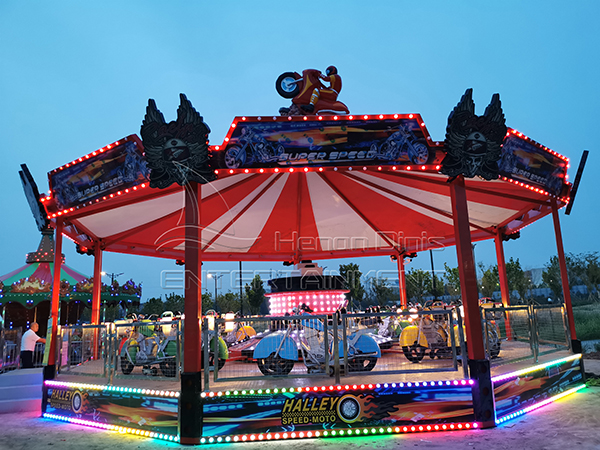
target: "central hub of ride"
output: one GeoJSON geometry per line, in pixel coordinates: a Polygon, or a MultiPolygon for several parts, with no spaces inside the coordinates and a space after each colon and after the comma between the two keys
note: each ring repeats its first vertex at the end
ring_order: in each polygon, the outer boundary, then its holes
{"type": "Polygon", "coordinates": [[[344,288],[344,277],[332,275],[323,275],[323,269],[316,264],[309,261],[303,261],[292,271],[291,276],[269,280],[271,288],[271,293],[266,295],[270,301],[270,315],[277,315],[293,314],[301,309],[307,312],[313,312],[317,314],[332,314],[347,305],[346,293],[350,291],[344,288]]]}

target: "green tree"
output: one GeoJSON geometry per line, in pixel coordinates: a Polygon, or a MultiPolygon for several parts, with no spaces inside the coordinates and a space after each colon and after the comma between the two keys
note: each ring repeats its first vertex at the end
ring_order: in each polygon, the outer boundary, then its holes
{"type": "Polygon", "coordinates": [[[432,279],[432,283],[429,287],[429,290],[430,294],[437,298],[443,296],[445,293],[445,289],[444,284],[443,277],[439,276],[436,274],[434,274],[432,279]],[[435,283],[433,283],[433,280],[435,280],[435,283]],[[435,289],[434,287],[435,284],[435,289]]]}
{"type": "Polygon", "coordinates": [[[479,267],[482,273],[482,277],[478,281],[479,291],[483,297],[492,297],[493,293],[500,289],[499,281],[499,277],[497,265],[491,265],[486,268],[484,264],[480,262],[479,267]]]}
{"type": "Polygon", "coordinates": [[[357,303],[359,309],[365,297],[365,289],[361,281],[362,273],[359,269],[359,265],[352,263],[347,264],[340,264],[339,269],[340,275],[345,279],[345,287],[350,290],[349,294],[350,298],[349,301],[351,311],[357,303]]]}
{"type": "Polygon", "coordinates": [[[452,268],[447,265],[447,263],[444,263],[445,272],[444,277],[445,283],[445,287],[449,295],[460,295],[461,293],[460,276],[458,267],[452,268]]]}
{"type": "Polygon", "coordinates": [[[164,311],[164,305],[161,298],[152,297],[145,302],[141,304],[141,311],[144,315],[148,316],[152,314],[161,315],[164,311]]]}
{"type": "Polygon", "coordinates": [[[585,283],[591,300],[600,301],[600,295],[599,291],[600,281],[600,264],[598,252],[591,252],[593,253],[588,253],[583,256],[586,264],[585,269],[585,283]]]}
{"type": "Polygon", "coordinates": [[[217,304],[220,312],[224,314],[225,313],[232,312],[234,313],[240,311],[240,305],[239,294],[230,291],[223,294],[219,295],[217,300],[217,304]]]}
{"type": "Polygon", "coordinates": [[[184,308],[185,300],[183,296],[173,293],[169,293],[171,294],[167,294],[164,303],[164,311],[170,311],[174,313],[184,313],[184,308]]]}
{"type": "Polygon", "coordinates": [[[518,257],[515,261],[512,257],[506,264],[506,269],[509,288],[511,295],[511,304],[525,303],[527,291],[532,288],[531,278],[527,277],[521,266],[518,257]],[[519,301],[512,301],[512,292],[517,291],[519,295],[519,301]]]}
{"type": "Polygon", "coordinates": [[[245,287],[246,296],[250,307],[251,314],[258,314],[261,306],[265,298],[265,290],[260,275],[257,274],[253,279],[250,285],[246,284],[245,287]]]}
{"type": "Polygon", "coordinates": [[[406,274],[406,284],[407,298],[412,301],[422,302],[424,297],[431,291],[432,278],[430,273],[421,269],[410,269],[406,274]]]}
{"type": "Polygon", "coordinates": [[[387,278],[383,277],[370,277],[367,282],[368,290],[369,304],[375,304],[381,306],[385,305],[389,302],[395,299],[394,291],[389,285],[387,278]]]}
{"type": "Polygon", "coordinates": [[[214,310],[214,300],[209,293],[203,293],[202,296],[202,314],[205,315],[207,311],[212,310],[214,310]]]}
{"type": "MultiPolygon", "coordinates": [[[[600,264],[599,257],[597,252],[588,253],[574,254],[570,253],[565,256],[565,260],[570,287],[581,284],[585,285],[588,290],[589,299],[597,302],[600,298],[598,294],[598,287],[600,283],[600,264]]],[[[560,268],[557,256],[553,256],[545,266],[542,276],[545,285],[551,289],[556,297],[562,298],[562,285],[560,272],[560,268]]]]}

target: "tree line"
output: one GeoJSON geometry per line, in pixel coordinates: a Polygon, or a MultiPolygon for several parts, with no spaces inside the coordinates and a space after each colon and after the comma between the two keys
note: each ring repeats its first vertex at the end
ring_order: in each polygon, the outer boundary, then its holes
{"type": "MultiPolygon", "coordinates": [[[[218,294],[215,303],[215,296],[211,293],[202,293],[202,312],[205,314],[210,311],[215,311],[220,314],[242,312],[246,315],[252,314],[253,315],[258,314],[265,300],[265,292],[264,283],[260,275],[256,275],[250,283],[245,285],[243,298],[240,298],[239,292],[234,292],[230,291],[218,294]]],[[[162,301],[162,296],[158,298],[154,297],[141,304],[139,312],[147,316],[154,314],[160,316],[163,312],[168,311],[176,313],[184,313],[184,296],[170,292],[162,301]]]]}
{"type": "MultiPolygon", "coordinates": [[[[535,289],[549,288],[551,292],[550,300],[555,301],[562,301],[562,288],[558,258],[554,255],[544,266],[541,276],[541,282],[534,284],[531,271],[523,269],[519,260],[511,257],[505,264],[507,275],[511,304],[523,304],[533,301],[545,301],[549,296],[535,292],[535,289]]],[[[407,297],[410,301],[419,303],[431,298],[440,298],[446,296],[452,298],[460,297],[460,279],[458,267],[450,267],[444,262],[444,270],[434,273],[421,269],[411,269],[405,272],[407,297]]],[[[350,301],[353,306],[359,308],[372,305],[382,306],[399,302],[398,286],[392,285],[386,277],[368,277],[364,279],[358,265],[352,263],[340,266],[340,274],[346,279],[347,287],[350,291],[350,301]]],[[[600,257],[597,251],[577,254],[570,253],[565,256],[570,287],[585,286],[586,293],[572,293],[574,303],[588,303],[600,301],[600,257]]],[[[492,297],[494,293],[501,291],[497,265],[486,266],[481,262],[478,266],[478,286],[481,297],[492,297]]]]}
{"type": "MultiPolygon", "coordinates": [[[[562,301],[562,288],[558,258],[554,255],[544,266],[540,283],[534,284],[530,271],[523,269],[519,260],[511,257],[506,263],[506,268],[511,304],[525,304],[532,301],[541,301],[548,300],[533,292],[537,288],[550,288],[552,301],[562,301]]],[[[351,263],[339,265],[339,273],[344,278],[349,292],[349,309],[354,310],[376,305],[385,306],[399,303],[398,287],[394,285],[385,277],[364,277],[358,264],[351,263]]],[[[444,263],[444,270],[434,273],[421,269],[411,269],[405,272],[407,297],[410,301],[420,303],[430,298],[460,298],[460,280],[458,267],[451,267],[444,263]]],[[[234,312],[255,315],[266,311],[266,301],[264,283],[259,274],[250,283],[245,285],[243,298],[236,292],[225,292],[218,295],[216,301],[212,293],[202,293],[202,313],[214,310],[220,313],[234,312]]],[[[600,257],[598,252],[565,255],[570,286],[585,286],[587,293],[573,295],[574,303],[600,302],[600,257]]],[[[139,312],[149,315],[154,314],[160,315],[165,311],[184,312],[184,296],[172,293],[163,299],[154,297],[141,304],[139,312]]],[[[497,265],[486,266],[481,262],[478,266],[478,286],[481,297],[492,297],[494,293],[500,291],[499,275],[497,265]]]]}

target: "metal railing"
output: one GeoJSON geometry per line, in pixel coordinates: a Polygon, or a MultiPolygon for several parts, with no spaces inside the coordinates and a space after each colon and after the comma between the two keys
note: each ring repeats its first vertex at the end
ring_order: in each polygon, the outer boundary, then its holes
{"type": "Polygon", "coordinates": [[[6,330],[4,329],[0,331],[0,373],[5,371],[12,370],[19,368],[20,360],[21,330],[20,326],[19,328],[6,330]]]}
{"type": "MultiPolygon", "coordinates": [[[[208,318],[203,320],[201,353],[205,390],[211,384],[226,381],[284,378],[332,377],[339,384],[341,377],[366,377],[425,372],[460,371],[467,377],[465,334],[459,308],[438,309],[413,312],[349,313],[329,315],[304,315],[240,318],[231,320],[208,318]]],[[[60,344],[56,348],[59,373],[105,377],[111,384],[115,378],[132,379],[179,380],[183,369],[183,322],[175,320],[155,322],[134,322],[114,324],[66,326],[60,329],[60,344]]],[[[486,305],[480,309],[486,352],[493,366],[530,358],[536,361],[540,355],[569,349],[570,340],[563,306],[539,305],[501,307],[486,305]]],[[[5,330],[2,365],[8,369],[18,367],[20,343],[5,330]]],[[[40,367],[43,355],[43,344],[38,344],[34,361],[40,367]]]]}
{"type": "MultiPolygon", "coordinates": [[[[11,370],[21,369],[21,362],[20,355],[22,331],[21,327],[5,330],[0,330],[0,373],[11,370]]],[[[42,367],[45,347],[45,343],[36,343],[35,346],[32,360],[33,362],[33,367],[42,367]]]]}
{"type": "Polygon", "coordinates": [[[388,375],[423,372],[462,371],[467,375],[466,350],[463,326],[459,310],[452,308],[402,313],[395,312],[321,315],[300,315],[269,317],[240,318],[227,321],[223,319],[204,319],[202,341],[209,344],[203,346],[203,361],[208,361],[209,370],[204,370],[204,382],[206,390],[212,382],[251,380],[270,378],[283,378],[334,377],[338,384],[341,377],[356,376],[388,375]],[[222,338],[216,339],[217,332],[227,326],[231,327],[225,337],[238,335],[236,341],[226,343],[222,338]],[[249,334],[243,331],[251,327],[253,333],[249,334]]]}
{"type": "Polygon", "coordinates": [[[551,353],[570,349],[570,335],[563,305],[534,305],[502,306],[483,305],[480,309],[487,358],[491,360],[492,365],[500,365],[528,359],[538,362],[539,356],[551,353]]]}
{"type": "Polygon", "coordinates": [[[110,385],[115,377],[127,379],[144,378],[151,376],[155,379],[179,380],[181,371],[182,337],[180,320],[175,321],[110,323],[98,325],[77,325],[61,327],[59,336],[61,344],[57,346],[58,373],[90,376],[107,378],[110,385]]]}
{"type": "Polygon", "coordinates": [[[58,353],[57,362],[58,360],[59,373],[66,373],[82,375],[108,377],[110,369],[108,362],[109,348],[109,329],[111,324],[103,324],[101,325],[72,325],[60,327],[60,345],[57,346],[58,353]]]}

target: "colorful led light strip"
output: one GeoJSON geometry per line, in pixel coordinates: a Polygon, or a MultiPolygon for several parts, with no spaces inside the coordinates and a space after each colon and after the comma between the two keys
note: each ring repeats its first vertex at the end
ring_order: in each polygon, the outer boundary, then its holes
{"type": "MultiPolygon", "coordinates": [[[[47,218],[49,219],[64,215],[84,207],[92,205],[99,202],[109,200],[113,198],[133,192],[139,189],[149,187],[149,183],[142,183],[137,185],[130,188],[125,189],[116,193],[112,193],[107,196],[103,196],[102,199],[98,198],[93,201],[85,202],[77,206],[62,210],[60,210],[55,213],[47,214],[47,218]]],[[[49,213],[48,209],[45,210],[49,213]]]]}
{"type": "Polygon", "coordinates": [[[576,392],[586,387],[587,385],[583,384],[543,401],[527,407],[516,412],[502,417],[503,418],[496,419],[496,424],[498,425],[506,421],[524,414],[547,405],[553,402],[576,392]]]}
{"type": "Polygon", "coordinates": [[[438,172],[442,166],[429,164],[427,165],[420,165],[412,166],[408,165],[392,166],[364,166],[360,167],[346,166],[339,167],[335,166],[321,167],[317,166],[305,167],[301,165],[294,167],[259,168],[225,169],[217,169],[213,172],[218,175],[249,174],[261,173],[259,174],[279,173],[310,172],[339,171],[348,171],[359,170],[366,171],[370,169],[381,171],[385,169],[393,172],[403,170],[410,171],[417,170],[438,172]]]}
{"type": "Polygon", "coordinates": [[[520,138],[541,149],[546,151],[551,154],[561,159],[566,162],[569,162],[569,158],[562,155],[546,147],[530,138],[524,134],[515,129],[509,128],[507,132],[507,136],[512,134],[520,138]]]}
{"type": "Polygon", "coordinates": [[[82,383],[66,382],[48,380],[44,382],[46,386],[58,388],[71,388],[92,390],[105,391],[119,393],[124,393],[139,394],[154,397],[178,398],[181,392],[149,389],[144,389],[125,387],[102,385],[86,384],[82,383]]]}
{"type": "Polygon", "coordinates": [[[492,382],[495,383],[496,382],[519,377],[523,375],[544,369],[550,366],[559,364],[581,358],[582,356],[581,354],[577,354],[557,360],[552,361],[517,371],[513,372],[492,377],[492,382]]]}
{"type": "Polygon", "coordinates": [[[80,425],[88,426],[121,433],[125,433],[140,436],[163,440],[173,442],[179,442],[179,436],[142,430],[133,428],[114,425],[85,420],[75,418],[66,416],[44,413],[43,418],[58,420],[80,425]]]}
{"type": "Polygon", "coordinates": [[[389,427],[370,427],[347,429],[319,431],[295,432],[263,433],[249,434],[229,436],[205,437],[201,438],[200,443],[205,444],[236,442],[249,442],[269,440],[280,440],[329,437],[329,438],[386,434],[411,433],[443,431],[450,431],[474,429],[479,427],[478,423],[473,422],[471,423],[461,423],[426,425],[400,426],[389,427]]]}
{"type": "Polygon", "coordinates": [[[334,391],[365,390],[397,388],[398,389],[411,388],[451,386],[471,386],[475,384],[475,381],[471,379],[466,380],[427,381],[419,382],[372,384],[368,384],[338,385],[290,388],[284,388],[249,390],[217,392],[204,392],[200,394],[202,398],[210,398],[226,396],[241,396],[286,393],[321,392],[334,391]]]}

